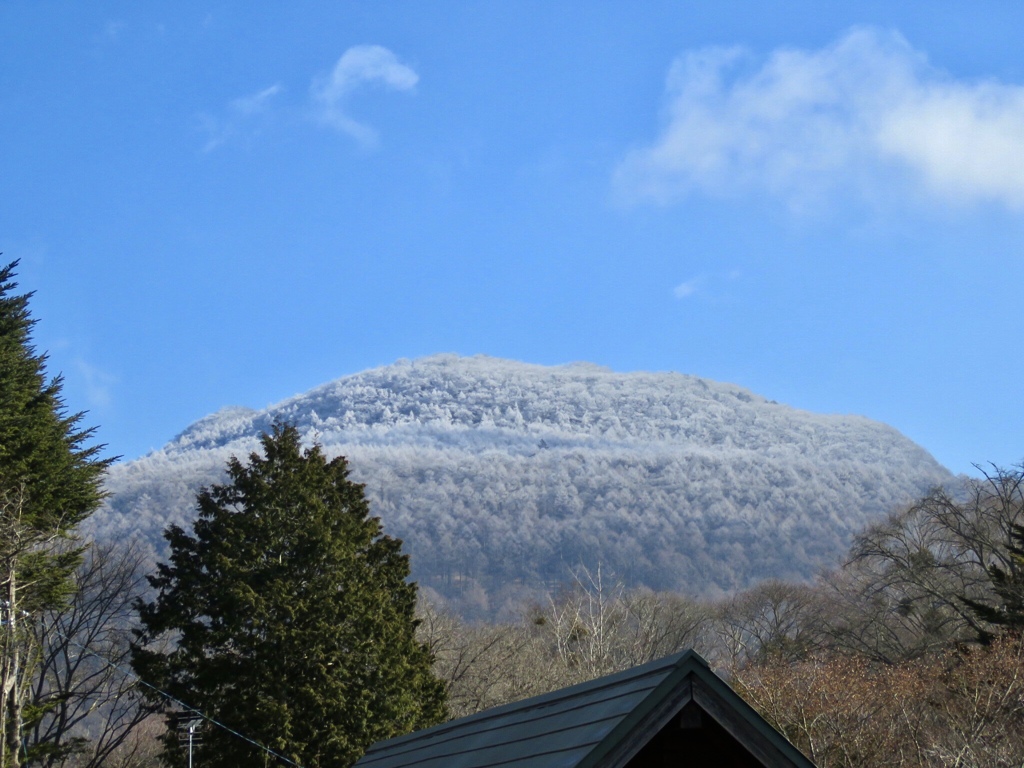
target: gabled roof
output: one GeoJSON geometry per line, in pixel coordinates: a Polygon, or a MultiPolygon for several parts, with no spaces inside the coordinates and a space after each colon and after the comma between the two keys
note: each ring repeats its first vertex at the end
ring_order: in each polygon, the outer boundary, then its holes
{"type": "Polygon", "coordinates": [[[619,673],[477,714],[375,744],[355,766],[365,768],[622,768],[675,718],[695,715],[737,744],[738,748],[767,768],[814,768],[813,764],[780,735],[718,677],[698,654],[691,650],[619,673]]]}

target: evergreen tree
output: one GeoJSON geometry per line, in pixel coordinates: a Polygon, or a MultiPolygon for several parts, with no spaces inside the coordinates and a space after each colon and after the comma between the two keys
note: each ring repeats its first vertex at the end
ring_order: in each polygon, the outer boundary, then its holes
{"type": "MultiPolygon", "coordinates": [[[[1007,552],[1010,565],[1005,569],[993,564],[987,569],[993,590],[1002,603],[996,606],[965,598],[964,602],[984,621],[1008,631],[1018,633],[1024,632],[1024,525],[1012,524],[1009,533],[1007,547],[1007,552]]],[[[995,635],[987,630],[981,630],[979,634],[982,642],[987,644],[995,639],[995,635]]]]}
{"type": "MultiPolygon", "coordinates": [[[[409,566],[400,541],[383,534],[379,519],[370,516],[362,485],[351,482],[345,458],[326,459],[318,445],[303,451],[297,429],[286,424],[261,437],[264,455],[252,454],[246,466],[233,458],[228,465],[229,483],[202,490],[198,496],[198,516],[191,535],[174,525],[165,532],[171,555],[149,580],[158,593],[151,602],[139,602],[141,624],[132,664],[139,675],[192,707],[307,768],[350,765],[376,740],[437,723],[445,716],[444,687],[432,674],[430,652],[415,639],[415,584],[408,583],[409,566]],[[158,649],[157,640],[175,643],[168,649],[158,649]]],[[[253,745],[219,728],[207,727],[195,757],[199,765],[228,766],[275,764],[273,759],[253,745]]],[[[179,765],[183,755],[170,729],[165,737],[165,762],[179,765]]]]}
{"type": "Polygon", "coordinates": [[[22,738],[34,649],[28,626],[34,616],[61,605],[73,588],[72,574],[80,561],[81,549],[68,545],[77,526],[96,509],[102,498],[100,482],[110,460],[97,458],[102,446],[86,446],[93,430],[78,427],[82,414],[67,414],[61,396],[62,378],[47,379],[45,354],[37,354],[30,340],[34,322],[27,307],[31,294],[17,295],[13,279],[16,262],[0,269],[0,720],[4,730],[0,743],[0,766],[19,766],[23,758],[22,738]]]}

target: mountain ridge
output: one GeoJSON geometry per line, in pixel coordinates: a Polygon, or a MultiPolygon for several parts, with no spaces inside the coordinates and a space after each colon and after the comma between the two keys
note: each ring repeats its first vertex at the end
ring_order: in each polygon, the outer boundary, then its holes
{"type": "Polygon", "coordinates": [[[307,440],[319,442],[328,455],[347,455],[354,478],[366,484],[372,507],[392,534],[404,539],[416,577],[425,587],[469,610],[493,611],[520,593],[553,583],[573,565],[601,563],[632,583],[709,594],[740,588],[767,576],[806,579],[841,556],[855,531],[952,476],[924,450],[890,427],[861,416],[813,414],[771,401],[744,388],[677,373],[617,373],[589,363],[543,366],[480,356],[435,355],[347,375],[260,410],[229,406],[193,423],[161,449],[113,469],[107,483],[113,497],[94,523],[99,536],[128,531],[135,516],[140,534],[152,541],[157,524],[188,522],[195,488],[218,480],[229,455],[246,456],[258,447],[257,435],[279,420],[295,423],[307,440]]]}

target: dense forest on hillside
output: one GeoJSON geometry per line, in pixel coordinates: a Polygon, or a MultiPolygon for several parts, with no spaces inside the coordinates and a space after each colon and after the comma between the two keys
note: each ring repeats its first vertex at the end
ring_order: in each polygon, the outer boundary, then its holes
{"type": "MultiPolygon", "coordinates": [[[[809,584],[771,579],[719,599],[629,585],[606,567],[575,567],[564,579],[501,621],[467,621],[452,604],[420,592],[418,636],[434,655],[434,672],[445,684],[451,717],[457,717],[620,670],[687,648],[694,648],[776,727],[823,768],[1018,766],[1024,758],[1024,658],[1024,539],[1024,465],[939,487],[857,532],[841,566],[821,573],[809,584]]],[[[81,762],[75,754],[52,765],[114,765],[151,768],[160,720],[146,717],[131,683],[98,667],[104,678],[68,679],[71,704],[95,714],[65,735],[85,737],[81,762]],[[98,763],[95,757],[111,735],[119,739],[98,763]]],[[[122,652],[133,620],[122,610],[144,591],[138,576],[143,565],[117,548],[94,549],[71,608],[52,617],[77,644],[56,643],[53,659],[88,659],[80,650],[96,649],[104,658],[122,652]]]]}
{"type": "Polygon", "coordinates": [[[571,568],[602,564],[632,585],[709,595],[724,594],[768,578],[805,580],[842,557],[855,531],[951,477],[922,449],[888,426],[860,417],[811,414],[772,402],[739,387],[674,373],[615,373],[589,364],[543,367],[490,358],[443,355],[386,366],[343,378],[261,411],[230,407],[199,421],[158,452],[113,468],[106,483],[112,500],[91,522],[100,540],[139,534],[158,551],[164,526],[191,520],[196,488],[217,480],[229,456],[245,456],[257,446],[257,435],[280,419],[296,424],[309,442],[318,441],[328,455],[346,455],[388,531],[403,539],[413,559],[414,577],[431,592],[457,604],[467,615],[493,615],[563,580],[571,568]]]}
{"type": "Polygon", "coordinates": [[[467,623],[443,606],[423,604],[421,632],[436,654],[436,670],[448,681],[453,714],[460,716],[634,666],[688,648],[696,648],[747,700],[821,768],[969,768],[1020,767],[1024,754],[1024,467],[996,468],[947,490],[935,490],[859,532],[841,567],[820,574],[811,585],[768,580],[723,599],[707,600],[683,593],[631,588],[604,570],[577,569],[570,580],[512,620],[499,623],[467,623]]]}

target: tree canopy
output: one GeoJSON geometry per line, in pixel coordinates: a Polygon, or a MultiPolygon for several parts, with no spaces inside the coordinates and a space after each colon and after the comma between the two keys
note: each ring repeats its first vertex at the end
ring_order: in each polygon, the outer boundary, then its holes
{"type": "MultiPolygon", "coordinates": [[[[227,468],[229,482],[199,492],[198,515],[191,534],[174,525],[166,531],[171,556],[149,580],[158,593],[152,601],[138,604],[142,624],[132,662],[139,676],[193,707],[304,767],[352,764],[374,741],[437,723],[445,716],[444,685],[432,675],[430,652],[415,639],[416,585],[408,582],[409,564],[398,540],[384,534],[379,520],[370,516],[362,485],[351,482],[345,458],[326,459],[319,446],[303,449],[296,428],[281,424],[261,437],[263,455],[252,453],[246,466],[233,457],[227,468]],[[176,640],[169,649],[159,649],[156,641],[176,640]]],[[[206,729],[196,758],[208,766],[237,766],[268,759],[257,747],[217,727],[206,729]]],[[[166,738],[165,760],[172,765],[177,758],[173,732],[166,738]]]]}
{"type": "Polygon", "coordinates": [[[45,610],[59,607],[74,589],[72,576],[81,558],[81,549],[67,544],[74,538],[75,528],[96,509],[102,499],[101,478],[111,460],[97,457],[103,446],[87,445],[93,430],[80,428],[81,414],[67,414],[61,395],[62,377],[46,378],[46,355],[36,353],[30,337],[34,322],[27,307],[32,293],[17,295],[14,279],[16,262],[0,268],[0,629],[0,719],[4,732],[0,744],[0,764],[17,766],[26,755],[23,736],[29,681],[34,674],[32,651],[37,643],[29,631],[31,623],[45,610]]]}
{"type": "MultiPolygon", "coordinates": [[[[2,547],[5,556],[19,538],[33,549],[40,540],[66,537],[97,508],[102,498],[101,479],[112,459],[99,459],[100,445],[86,445],[94,430],[80,428],[82,413],[68,414],[61,396],[62,377],[46,378],[46,354],[37,354],[31,342],[32,319],[27,305],[32,294],[15,295],[14,262],[0,269],[0,497],[3,503],[2,547]]],[[[70,589],[70,576],[78,562],[74,557],[40,561],[20,555],[17,559],[22,567],[33,566],[33,578],[19,597],[19,609],[28,611],[54,604],[70,589]]]]}

